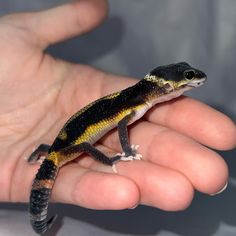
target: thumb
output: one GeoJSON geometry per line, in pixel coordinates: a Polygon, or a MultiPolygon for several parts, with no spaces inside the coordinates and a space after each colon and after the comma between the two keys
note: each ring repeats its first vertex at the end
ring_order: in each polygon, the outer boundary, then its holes
{"type": "Polygon", "coordinates": [[[106,0],[77,0],[69,3],[46,10],[33,13],[23,13],[6,16],[5,19],[15,24],[28,30],[36,37],[38,46],[45,48],[51,44],[65,40],[74,36],[82,34],[92,29],[101,23],[107,14],[108,8],[106,0]]]}

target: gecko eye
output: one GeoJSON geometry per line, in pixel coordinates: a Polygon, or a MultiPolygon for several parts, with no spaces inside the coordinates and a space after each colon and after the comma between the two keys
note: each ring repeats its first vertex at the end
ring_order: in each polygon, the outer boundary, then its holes
{"type": "Polygon", "coordinates": [[[187,70],[189,71],[185,71],[184,74],[185,78],[188,80],[192,80],[195,76],[195,72],[192,70],[187,70]]]}

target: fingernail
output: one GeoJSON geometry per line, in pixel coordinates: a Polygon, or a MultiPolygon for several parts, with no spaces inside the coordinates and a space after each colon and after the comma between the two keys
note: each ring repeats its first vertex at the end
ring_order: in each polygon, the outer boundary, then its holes
{"type": "Polygon", "coordinates": [[[138,207],[139,204],[135,205],[133,207],[129,208],[128,209],[132,210],[138,207]]]}
{"type": "Polygon", "coordinates": [[[228,185],[228,181],[223,188],[219,191],[215,193],[211,194],[210,195],[210,196],[214,196],[219,194],[223,192],[227,187],[228,185]]]}

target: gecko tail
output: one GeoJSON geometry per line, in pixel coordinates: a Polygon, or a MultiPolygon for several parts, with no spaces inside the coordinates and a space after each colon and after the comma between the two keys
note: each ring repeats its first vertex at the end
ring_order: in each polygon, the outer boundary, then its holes
{"type": "Polygon", "coordinates": [[[48,220],[46,218],[42,220],[31,220],[31,223],[32,227],[36,233],[41,235],[45,233],[48,229],[50,229],[53,224],[55,221],[57,217],[57,215],[56,215],[52,217],[48,220]]]}
{"type": "Polygon", "coordinates": [[[41,235],[45,233],[52,225],[56,219],[56,215],[48,220],[47,219],[48,205],[55,179],[59,168],[55,165],[53,161],[46,159],[45,159],[40,167],[36,176],[34,180],[30,196],[29,207],[30,219],[32,227],[36,233],[41,235]]]}

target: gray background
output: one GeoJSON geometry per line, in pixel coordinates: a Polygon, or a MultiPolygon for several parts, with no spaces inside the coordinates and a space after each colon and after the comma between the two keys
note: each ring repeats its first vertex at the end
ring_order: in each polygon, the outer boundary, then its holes
{"type": "MultiPolygon", "coordinates": [[[[157,65],[180,61],[187,61],[205,71],[209,78],[208,83],[200,89],[189,94],[226,113],[236,121],[236,84],[235,80],[236,58],[236,0],[230,0],[155,0],[122,0],[118,1],[110,0],[110,14],[108,19],[101,27],[86,35],[51,47],[48,51],[54,55],[75,62],[87,63],[110,72],[140,78],[157,65]]],[[[141,206],[134,210],[120,211],[94,211],[72,206],[53,205],[50,209],[58,212],[60,218],[51,235],[148,235],[169,236],[180,235],[184,236],[217,235],[236,236],[236,150],[221,153],[229,165],[230,171],[230,180],[228,189],[222,194],[215,197],[211,197],[198,193],[189,209],[183,212],[171,213],[163,212],[157,209],[141,206]]],[[[26,205],[16,205],[0,204],[0,235],[33,235],[29,225],[26,205]]],[[[66,1],[31,0],[0,0],[0,15],[12,12],[43,9],[66,1]]]]}

